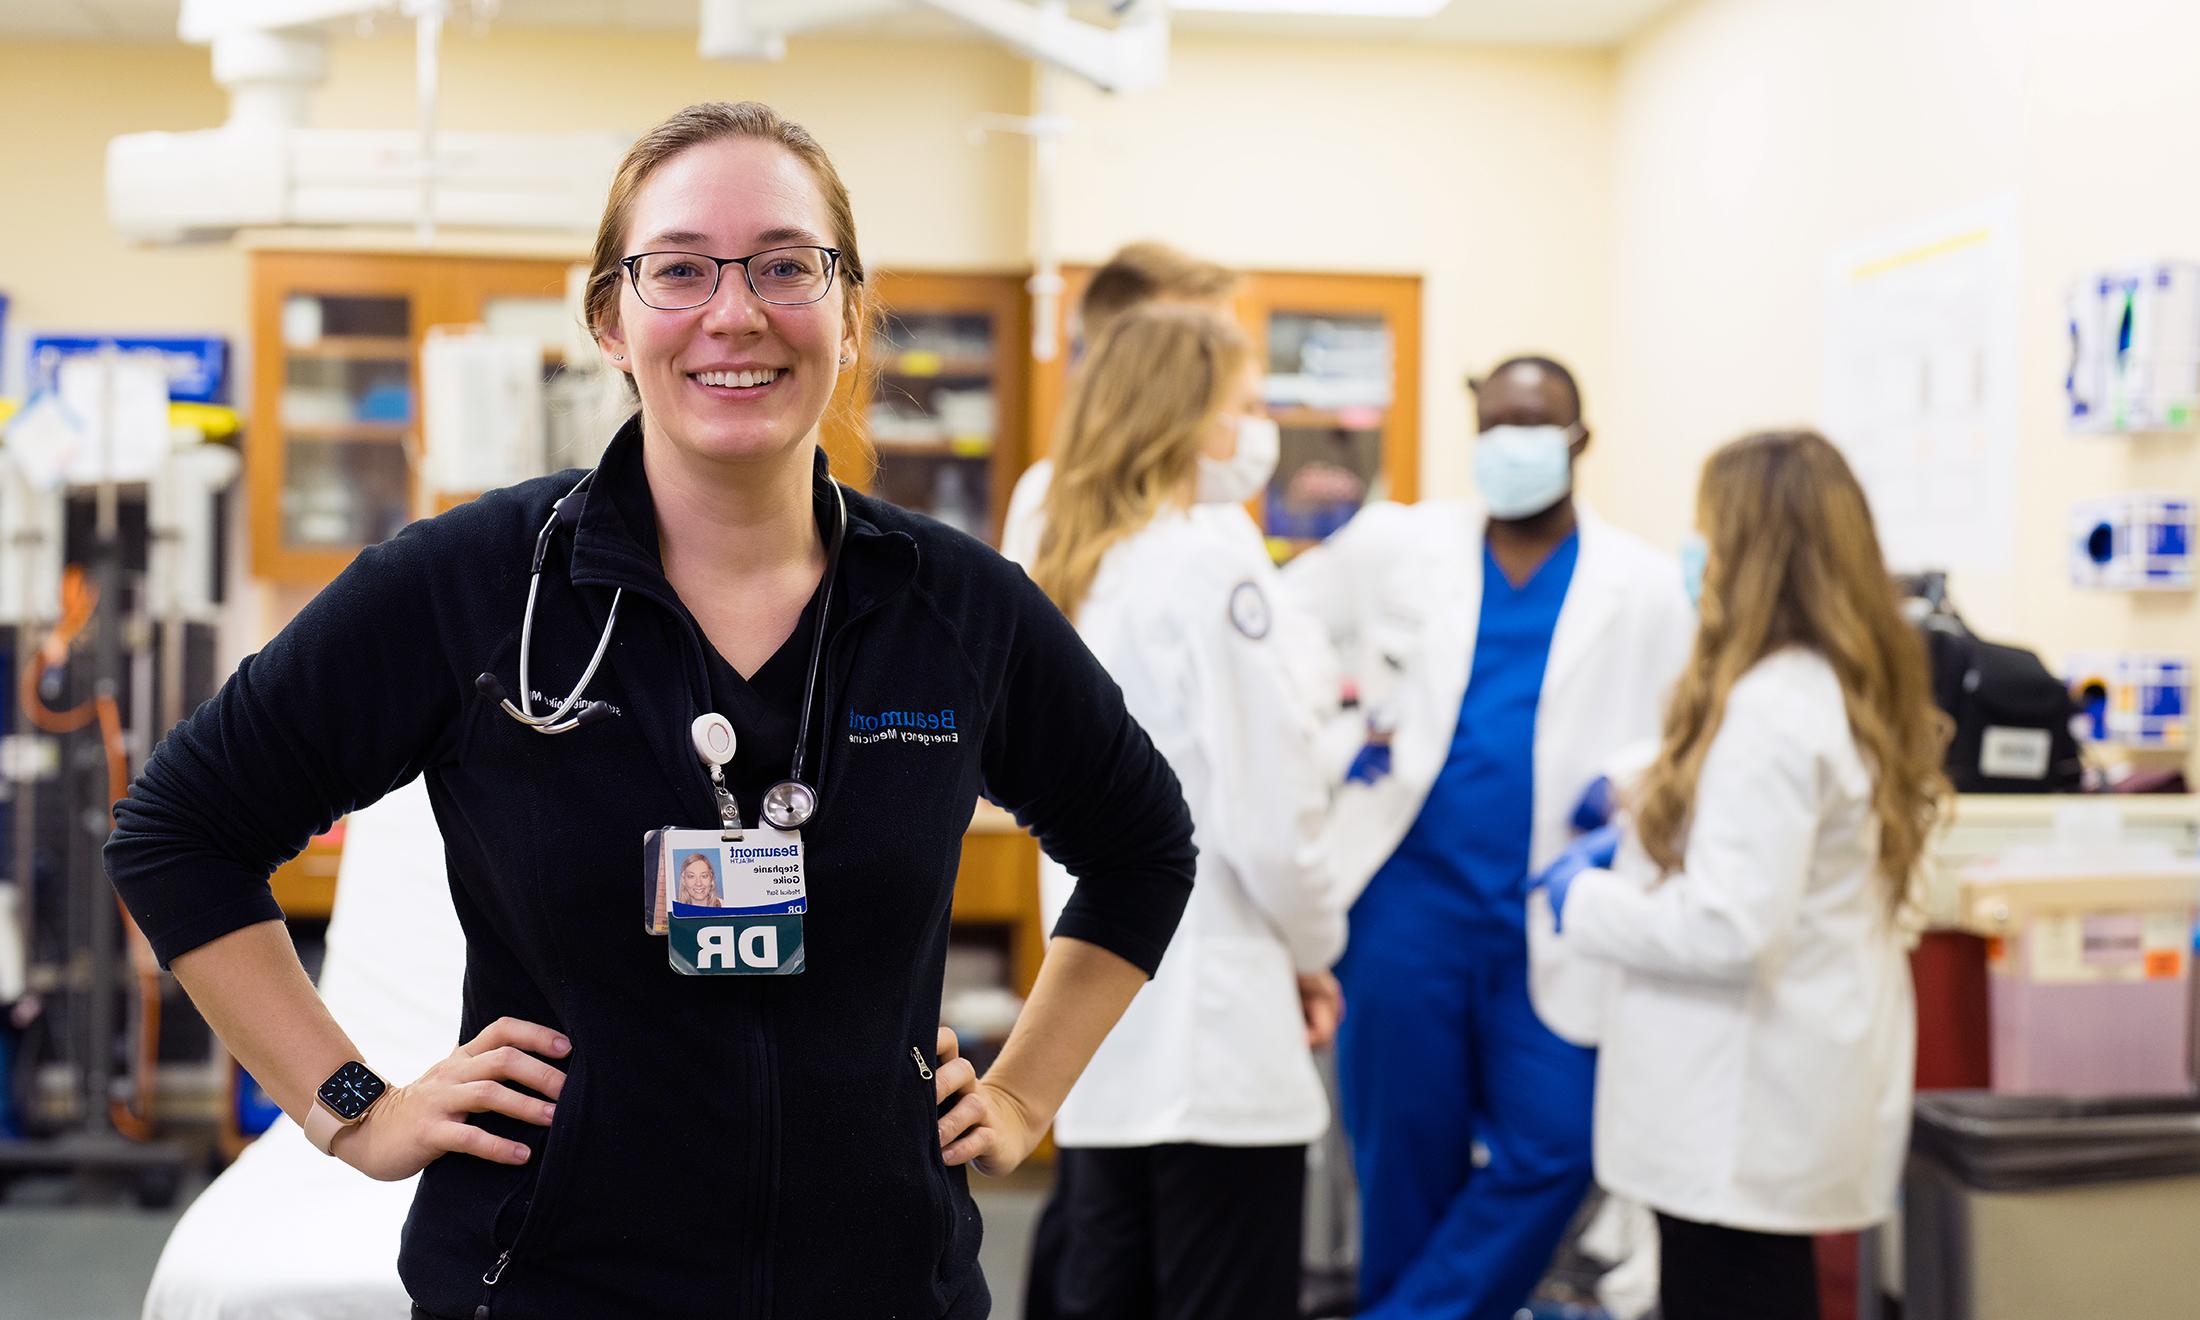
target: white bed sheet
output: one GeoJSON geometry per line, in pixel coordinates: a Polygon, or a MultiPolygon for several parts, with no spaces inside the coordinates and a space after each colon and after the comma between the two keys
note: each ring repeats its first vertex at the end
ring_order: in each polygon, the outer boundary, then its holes
{"type": "MultiPolygon", "coordinates": [[[[412,1198],[413,1182],[379,1183],[314,1150],[287,1116],[249,1147],[183,1214],[162,1253],[146,1297],[142,1320],[402,1320],[410,1303],[395,1271],[399,1235],[412,1198]]],[[[395,1082],[413,1078],[456,1045],[465,945],[449,896],[443,847],[422,782],[416,780],[349,819],[320,987],[324,998],[369,1065],[395,1082]]]]}

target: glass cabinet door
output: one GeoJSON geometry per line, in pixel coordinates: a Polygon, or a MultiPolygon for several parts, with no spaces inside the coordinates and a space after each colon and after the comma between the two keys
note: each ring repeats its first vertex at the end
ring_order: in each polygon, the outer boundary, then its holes
{"type": "Polygon", "coordinates": [[[1367,501],[1389,496],[1383,441],[1385,417],[1393,402],[1393,339],[1382,316],[1278,311],[1267,315],[1265,401],[1281,432],[1281,452],[1276,472],[1262,498],[1261,521],[1269,536],[1299,546],[1325,538],[1347,522],[1367,501]]]}
{"type": "Polygon", "coordinates": [[[1249,276],[1239,310],[1265,367],[1264,399],[1282,434],[1278,468],[1255,510],[1277,558],[1281,560],[1334,533],[1371,500],[1413,501],[1419,495],[1420,281],[1410,276],[1266,272],[1249,276]]]}
{"type": "Polygon", "coordinates": [[[1000,353],[1002,331],[994,316],[982,312],[900,310],[883,317],[875,346],[882,368],[867,411],[867,429],[879,460],[874,490],[889,501],[927,514],[973,536],[992,541],[1005,491],[996,490],[993,464],[1001,428],[1000,353]]]}
{"type": "Polygon", "coordinates": [[[337,550],[377,543],[401,529],[412,515],[407,453],[416,417],[413,351],[413,307],[406,296],[292,293],[284,298],[281,306],[282,379],[277,426],[284,453],[278,505],[281,540],[285,549],[337,550]]]}

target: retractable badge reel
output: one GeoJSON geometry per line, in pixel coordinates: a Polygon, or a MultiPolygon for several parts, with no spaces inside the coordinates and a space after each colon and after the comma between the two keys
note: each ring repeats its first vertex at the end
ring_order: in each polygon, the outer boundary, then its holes
{"type": "MultiPolygon", "coordinates": [[[[780,975],[800,973],[807,964],[802,922],[807,906],[803,844],[798,832],[766,823],[746,829],[723,773],[738,747],[734,729],[722,715],[707,712],[690,723],[691,744],[710,775],[721,819],[715,829],[660,828],[645,835],[644,927],[649,933],[667,936],[668,965],[685,975],[780,975]]],[[[783,782],[768,793],[762,815],[773,822],[771,794],[787,786],[783,782]]]]}
{"type": "Polygon", "coordinates": [[[726,785],[723,769],[733,758],[738,743],[731,722],[718,713],[711,712],[697,717],[690,725],[690,739],[698,755],[706,766],[714,787],[725,835],[728,840],[739,840],[742,836],[742,825],[737,804],[726,785]]]}

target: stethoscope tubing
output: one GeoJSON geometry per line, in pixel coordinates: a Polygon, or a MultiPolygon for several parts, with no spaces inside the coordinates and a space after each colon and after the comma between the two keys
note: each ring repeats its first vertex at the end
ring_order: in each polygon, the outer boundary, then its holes
{"type": "MultiPolygon", "coordinates": [[[[590,722],[603,708],[597,705],[573,714],[604,661],[614,632],[624,588],[617,589],[596,647],[579,680],[553,713],[540,716],[533,711],[531,672],[532,625],[546,553],[567,502],[588,486],[597,473],[593,470],[556,502],[538,537],[532,563],[519,647],[520,703],[515,705],[489,672],[477,678],[477,689],[494,698],[506,714],[526,728],[545,735],[566,734],[590,722]]],[[[826,629],[848,518],[844,494],[840,482],[828,476],[834,493],[836,518],[822,581],[789,777],[766,792],[767,804],[787,785],[798,786],[807,796],[807,806],[768,823],[782,829],[797,829],[814,815],[822,798],[817,788],[803,780],[826,629]]]]}

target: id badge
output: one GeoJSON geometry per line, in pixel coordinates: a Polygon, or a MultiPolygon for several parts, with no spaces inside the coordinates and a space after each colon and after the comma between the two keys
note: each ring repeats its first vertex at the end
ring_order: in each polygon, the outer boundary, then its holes
{"type": "Polygon", "coordinates": [[[669,966],[685,975],[791,975],[804,971],[803,917],[806,910],[806,878],[801,835],[761,826],[745,830],[738,840],[725,840],[723,829],[660,829],[645,834],[644,929],[667,937],[669,966]]]}

